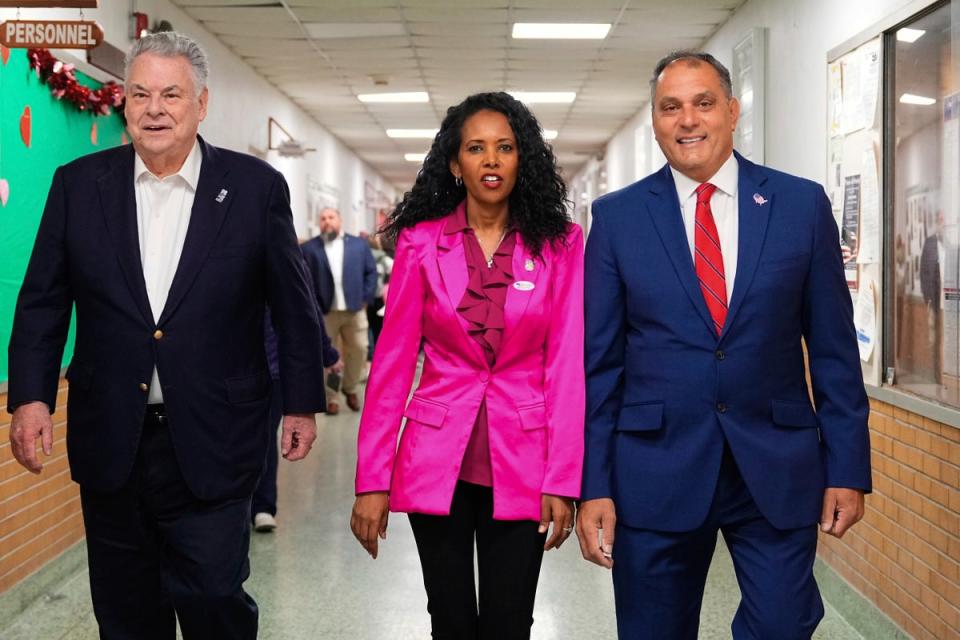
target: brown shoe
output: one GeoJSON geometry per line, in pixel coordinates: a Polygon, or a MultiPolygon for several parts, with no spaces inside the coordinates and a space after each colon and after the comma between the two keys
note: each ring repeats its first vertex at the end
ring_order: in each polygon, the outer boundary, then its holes
{"type": "Polygon", "coordinates": [[[339,412],[339,405],[335,402],[331,401],[327,403],[326,413],[329,415],[337,415],[339,412]]]}
{"type": "Polygon", "coordinates": [[[347,405],[352,411],[357,412],[360,410],[360,404],[357,393],[346,393],[345,396],[347,405]]]}

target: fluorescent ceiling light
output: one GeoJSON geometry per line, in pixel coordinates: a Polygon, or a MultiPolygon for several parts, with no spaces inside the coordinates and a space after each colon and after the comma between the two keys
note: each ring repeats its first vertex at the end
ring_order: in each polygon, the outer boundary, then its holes
{"type": "Polygon", "coordinates": [[[312,38],[321,39],[332,39],[401,36],[407,36],[403,23],[329,23],[315,22],[304,24],[305,29],[312,38]]]}
{"type": "Polygon", "coordinates": [[[425,153],[405,153],[404,156],[405,160],[411,162],[421,163],[424,161],[427,154],[425,153]]]}
{"type": "Polygon", "coordinates": [[[567,103],[572,103],[576,97],[576,92],[571,91],[567,92],[558,91],[554,92],[544,91],[511,91],[510,94],[518,100],[527,104],[535,104],[539,103],[543,104],[550,103],[560,104],[567,103]]]}
{"type": "Polygon", "coordinates": [[[903,104],[927,106],[935,104],[936,100],[932,98],[906,93],[900,96],[899,102],[903,104]]]}
{"type": "Polygon", "coordinates": [[[398,93],[390,93],[360,94],[357,96],[360,101],[366,103],[424,103],[429,102],[429,96],[427,92],[402,92],[398,93]]]}
{"type": "Polygon", "coordinates": [[[600,24],[596,23],[513,23],[512,37],[516,39],[605,39],[612,25],[608,23],[600,24]]]}
{"type": "Polygon", "coordinates": [[[551,140],[556,139],[558,135],[558,131],[554,130],[544,129],[543,132],[543,138],[546,140],[551,140]]]}
{"type": "Polygon", "coordinates": [[[897,31],[897,40],[902,42],[913,43],[925,34],[925,30],[914,29],[910,28],[902,28],[897,31]]]}
{"type": "Polygon", "coordinates": [[[386,129],[386,135],[391,138],[421,138],[432,139],[436,136],[438,129],[386,129]]]}

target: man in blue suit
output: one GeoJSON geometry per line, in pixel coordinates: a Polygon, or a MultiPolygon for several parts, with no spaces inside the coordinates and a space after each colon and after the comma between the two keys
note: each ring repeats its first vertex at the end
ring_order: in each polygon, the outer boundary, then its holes
{"type": "MultiPolygon", "coordinates": [[[[376,265],[369,244],[361,238],[343,232],[340,212],[333,208],[325,208],[320,213],[320,236],[302,244],[303,254],[313,279],[316,296],[323,315],[327,333],[338,344],[344,363],[341,389],[351,410],[359,412],[360,404],[358,392],[369,344],[366,307],[373,302],[376,291],[377,279],[376,265]]],[[[327,386],[327,414],[339,413],[338,391],[327,386]]]]}
{"type": "Polygon", "coordinates": [[[248,550],[251,495],[263,469],[269,436],[268,414],[271,385],[264,347],[264,308],[269,305],[277,332],[284,419],[281,452],[289,460],[304,458],[316,436],[315,413],[323,408],[321,332],[294,231],[287,187],[282,175],[259,159],[211,146],[196,134],[207,111],[208,62],[202,49],[188,37],[167,31],[138,39],[127,57],[125,117],[132,144],[84,156],[56,170],[16,308],[10,346],[9,410],[13,413],[10,436],[15,459],[36,474],[42,469],[38,448],[49,456],[61,360],[73,308],[76,312],[76,351],[68,368],[67,445],[72,476],[80,485],[94,610],[103,639],[174,640],[178,620],[185,640],[251,639],[257,636],[258,606],[241,586],[249,574],[248,550]]]}
{"type": "Polygon", "coordinates": [[[669,164],[648,178],[596,200],[586,255],[586,349],[587,399],[586,456],[578,530],[583,557],[612,569],[620,638],[696,639],[705,580],[719,530],[731,553],[743,597],[731,628],[736,640],[809,639],[824,612],[812,571],[819,529],[839,537],[863,515],[864,493],[871,490],[868,414],[836,224],[821,186],[752,163],[732,151],[739,109],[727,71],[712,55],[681,51],[660,60],[652,82],[653,128],[669,164]],[[805,376],[804,343],[808,353],[813,407],[805,376]]]}

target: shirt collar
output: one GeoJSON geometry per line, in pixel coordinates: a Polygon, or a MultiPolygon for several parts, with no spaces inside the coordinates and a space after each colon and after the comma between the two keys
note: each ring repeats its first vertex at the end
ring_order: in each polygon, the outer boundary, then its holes
{"type": "MultiPolygon", "coordinates": [[[[202,161],[202,153],[199,146],[199,142],[195,141],[193,148],[178,171],[178,172],[161,180],[165,180],[177,176],[188,184],[193,191],[197,189],[202,161]]],[[[159,180],[147,167],[138,153],[135,153],[135,164],[134,173],[135,181],[138,181],[146,175],[152,176],[156,179],[159,180]]]]}
{"type": "MultiPolygon", "coordinates": [[[[706,181],[716,186],[718,190],[731,197],[736,197],[738,189],[739,167],[735,154],[731,153],[729,158],[711,178],[706,181]]],[[[680,201],[684,202],[692,196],[701,183],[691,179],[671,166],[670,170],[672,174],[680,201]]]]}
{"type": "Polygon", "coordinates": [[[470,229],[466,216],[466,201],[464,199],[448,217],[444,229],[444,233],[449,235],[470,229]]]}

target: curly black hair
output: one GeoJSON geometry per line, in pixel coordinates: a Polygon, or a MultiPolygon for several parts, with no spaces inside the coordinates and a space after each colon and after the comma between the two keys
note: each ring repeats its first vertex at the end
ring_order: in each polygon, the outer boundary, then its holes
{"type": "Polygon", "coordinates": [[[566,186],[559,174],[552,148],[544,140],[539,122],[523,103],[504,92],[491,92],[471,95],[458,105],[449,108],[411,190],[406,193],[381,230],[387,237],[395,239],[402,229],[413,226],[419,222],[443,217],[455,209],[466,197],[466,187],[456,184],[449,167],[451,161],[457,157],[461,144],[461,131],[466,120],[477,112],[486,110],[499,112],[506,116],[516,139],[519,161],[518,178],[509,198],[510,224],[520,233],[524,243],[534,256],[539,256],[546,242],[564,241],[569,218],[566,186]]]}

